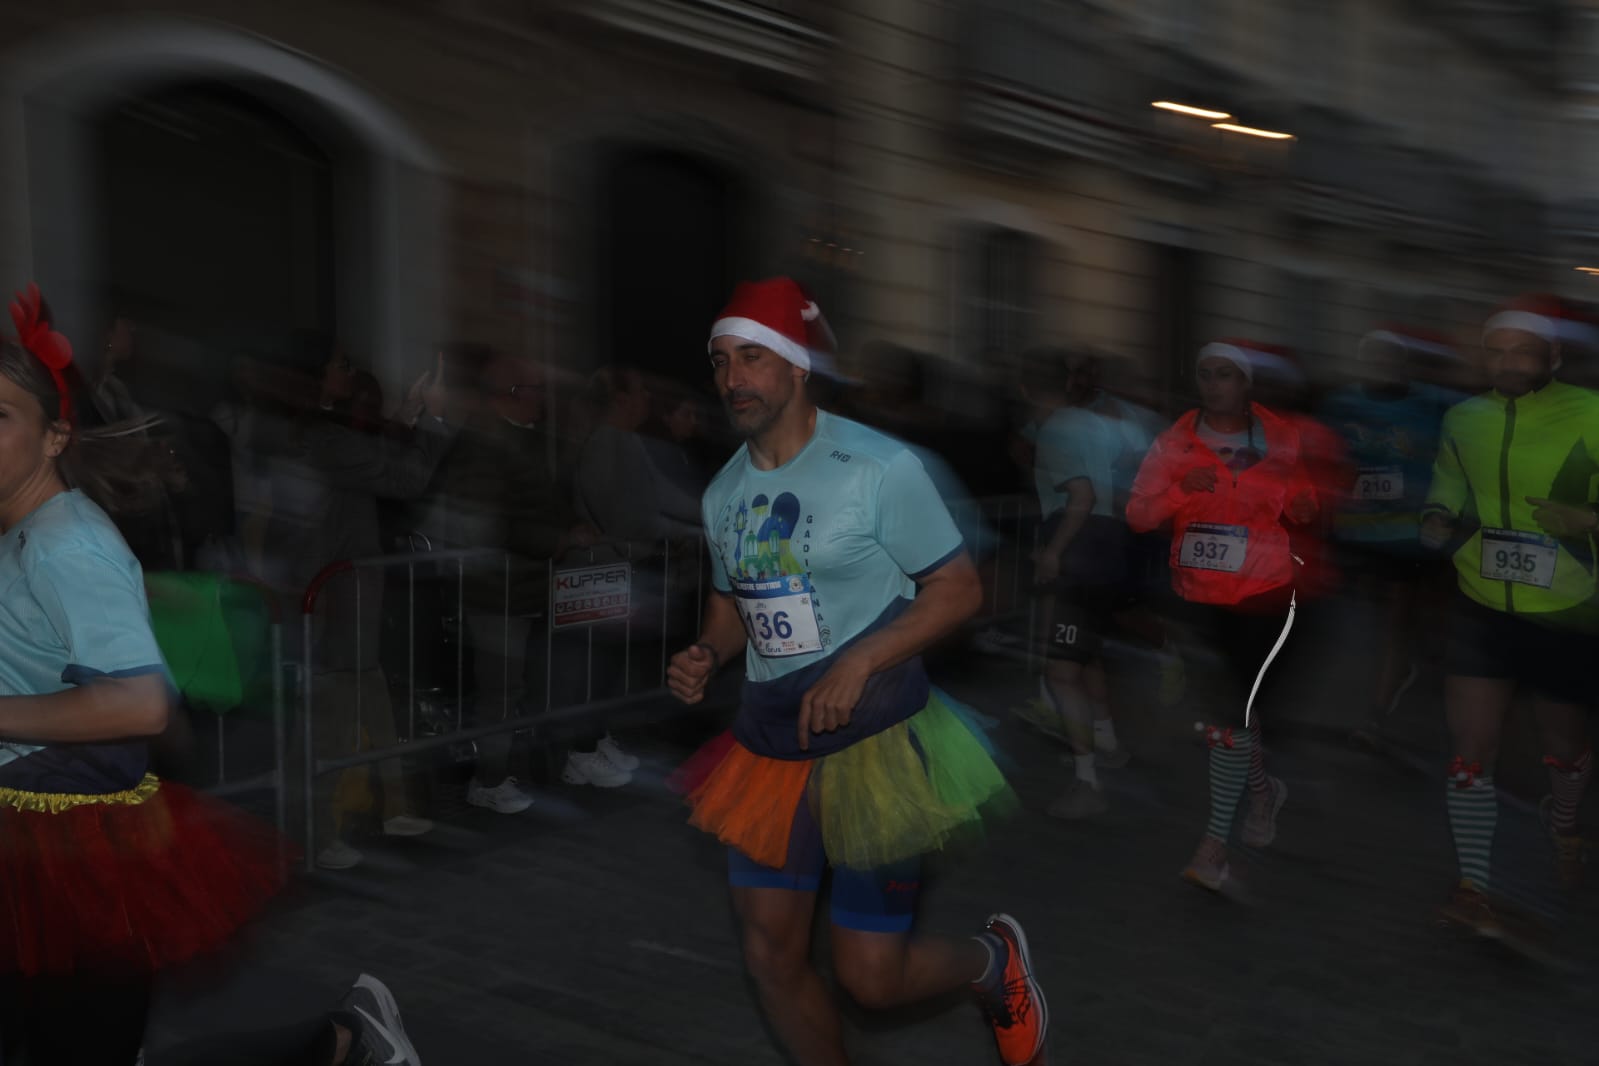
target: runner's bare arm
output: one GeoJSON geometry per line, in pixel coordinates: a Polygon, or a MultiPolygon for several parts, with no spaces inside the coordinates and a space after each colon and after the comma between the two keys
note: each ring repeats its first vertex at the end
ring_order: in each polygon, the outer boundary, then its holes
{"type": "Polygon", "coordinates": [[[35,743],[90,743],[159,735],[166,728],[170,710],[170,695],[166,678],[158,672],[128,677],[101,677],[50,695],[21,695],[0,697],[0,738],[35,743]]]}
{"type": "Polygon", "coordinates": [[[701,634],[694,644],[673,656],[668,669],[668,688],[684,703],[697,703],[703,698],[704,688],[719,667],[743,651],[747,638],[743,623],[731,596],[713,589],[706,600],[704,623],[701,634]]]}
{"type": "Polygon", "coordinates": [[[839,654],[836,663],[806,693],[802,701],[798,727],[800,748],[808,750],[809,735],[834,730],[848,723],[870,675],[903,663],[954,631],[981,608],[983,594],[981,581],[970,557],[963,552],[948,563],[918,580],[918,593],[910,608],[893,622],[839,654]]]}
{"type": "Polygon", "coordinates": [[[1037,566],[1036,579],[1039,583],[1047,583],[1058,577],[1060,562],[1064,553],[1083,527],[1096,502],[1096,496],[1090,479],[1085,477],[1070,478],[1056,488],[1069,494],[1063,518],[1050,540],[1041,550],[1035,561],[1037,566]]]}

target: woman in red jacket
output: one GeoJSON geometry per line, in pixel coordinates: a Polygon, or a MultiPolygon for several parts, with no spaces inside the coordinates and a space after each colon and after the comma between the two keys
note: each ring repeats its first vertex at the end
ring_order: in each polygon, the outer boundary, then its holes
{"type": "Polygon", "coordinates": [[[1266,776],[1259,743],[1257,708],[1268,693],[1268,668],[1286,640],[1292,621],[1297,563],[1285,523],[1302,525],[1316,518],[1315,492],[1302,464],[1300,439],[1293,425],[1248,398],[1259,349],[1246,341],[1221,341],[1203,347],[1196,372],[1202,407],[1187,413],[1157,439],[1140,468],[1127,509],[1129,528],[1144,533],[1170,523],[1172,535],[1170,559],[1174,590],[1192,609],[1193,621],[1221,653],[1239,690],[1233,709],[1205,731],[1210,747],[1211,810],[1207,832],[1182,876],[1218,893],[1229,888],[1227,848],[1235,812],[1247,785],[1252,798],[1241,838],[1246,845],[1264,847],[1274,839],[1276,815],[1287,795],[1282,781],[1266,776]]]}

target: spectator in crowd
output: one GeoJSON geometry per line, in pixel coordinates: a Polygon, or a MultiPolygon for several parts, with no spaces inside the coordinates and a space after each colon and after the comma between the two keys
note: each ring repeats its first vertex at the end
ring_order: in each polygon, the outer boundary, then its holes
{"type": "Polygon", "coordinates": [[[702,493],[714,471],[704,463],[706,447],[704,404],[693,391],[675,382],[660,380],[653,385],[654,414],[645,437],[648,452],[655,468],[679,488],[693,496],[702,493]]]}
{"type": "Polygon", "coordinates": [[[575,473],[574,489],[579,513],[607,539],[652,546],[667,538],[698,537],[698,498],[667,479],[653,463],[641,431],[650,415],[651,395],[644,375],[632,367],[598,370],[591,382],[589,400],[599,419],[581,448],[575,473]]]}
{"type": "MultiPolygon", "coordinates": [[[[454,546],[502,549],[508,560],[469,568],[464,594],[475,668],[475,721],[482,725],[545,706],[547,686],[551,704],[575,703],[583,698],[577,655],[551,654],[549,566],[571,548],[593,544],[598,534],[578,519],[556,485],[548,418],[545,369],[531,360],[483,351],[477,384],[480,402],[436,475],[424,528],[435,539],[454,546]]],[[[533,801],[511,770],[512,736],[503,734],[479,739],[476,773],[467,790],[468,803],[506,815],[524,811],[533,801]]],[[[597,758],[578,759],[572,770],[595,783],[624,783],[627,757],[607,735],[596,739],[597,758]]],[[[561,653],[573,650],[558,641],[561,653]]]]}
{"type": "MultiPolygon", "coordinates": [[[[243,412],[225,408],[218,414],[234,433],[239,463],[255,475],[253,507],[266,509],[248,516],[259,541],[258,577],[297,598],[328,563],[382,554],[378,500],[419,498],[456,433],[444,416],[449,396],[441,381],[442,366],[416,380],[402,405],[399,419],[416,431],[402,441],[353,429],[328,414],[352,395],[357,370],[339,351],[328,352],[319,383],[308,388],[304,376],[253,363],[245,364],[244,385],[251,400],[243,412]]],[[[398,743],[390,692],[379,660],[384,581],[358,572],[331,579],[321,590],[312,649],[312,745],[324,757],[347,755],[366,747],[389,748],[398,743]]],[[[334,816],[331,779],[323,774],[314,795],[318,864],[329,869],[348,869],[363,860],[334,816]]],[[[431,822],[412,815],[400,764],[393,757],[378,764],[383,784],[383,831],[390,836],[416,836],[431,830],[431,822]]]]}

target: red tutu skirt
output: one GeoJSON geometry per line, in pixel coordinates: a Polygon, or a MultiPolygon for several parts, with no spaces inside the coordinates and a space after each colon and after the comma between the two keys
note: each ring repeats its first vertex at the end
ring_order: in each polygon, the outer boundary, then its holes
{"type": "Polygon", "coordinates": [[[0,790],[0,968],[28,976],[75,973],[146,973],[194,958],[221,946],[281,888],[286,867],[283,841],[272,828],[225,804],[147,775],[137,788],[103,797],[0,790]]]}

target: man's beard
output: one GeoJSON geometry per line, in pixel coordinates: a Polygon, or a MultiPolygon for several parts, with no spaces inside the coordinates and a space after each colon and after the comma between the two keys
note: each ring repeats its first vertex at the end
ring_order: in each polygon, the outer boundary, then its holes
{"type": "Polygon", "coordinates": [[[775,408],[763,397],[753,393],[735,393],[723,396],[724,408],[728,416],[731,427],[738,436],[747,440],[761,435],[776,422],[781,412],[781,407],[775,408]],[[735,410],[732,405],[734,399],[748,399],[754,402],[742,411],[735,410]]]}
{"type": "Polygon", "coordinates": [[[1537,375],[1515,372],[1510,372],[1494,376],[1494,388],[1505,396],[1515,398],[1543,388],[1552,381],[1552,375],[1537,375]]]}

